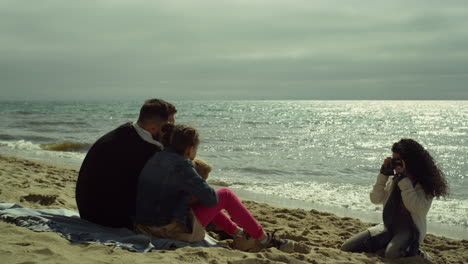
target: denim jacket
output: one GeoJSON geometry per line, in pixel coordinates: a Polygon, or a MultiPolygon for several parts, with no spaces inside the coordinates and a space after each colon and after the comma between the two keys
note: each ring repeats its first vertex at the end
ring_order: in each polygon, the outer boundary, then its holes
{"type": "Polygon", "coordinates": [[[191,194],[198,198],[199,202],[205,206],[212,207],[216,205],[218,201],[217,195],[214,189],[207,184],[195,170],[191,161],[179,154],[170,148],[166,149],[153,155],[147,162],[144,167],[139,176],[136,204],[136,212],[135,223],[140,224],[162,226],[167,224],[174,219],[186,223],[189,208],[188,199],[189,195],[191,194]]]}

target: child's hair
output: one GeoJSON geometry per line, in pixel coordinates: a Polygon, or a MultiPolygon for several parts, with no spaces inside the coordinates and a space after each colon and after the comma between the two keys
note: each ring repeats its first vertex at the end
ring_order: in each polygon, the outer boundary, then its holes
{"type": "Polygon", "coordinates": [[[183,155],[187,148],[192,147],[197,147],[200,142],[199,134],[196,129],[190,126],[180,124],[176,125],[170,123],[166,123],[162,128],[162,132],[164,133],[162,140],[163,145],[172,147],[178,154],[183,155]]]}
{"type": "Polygon", "coordinates": [[[213,167],[205,161],[204,160],[199,158],[195,158],[193,161],[194,167],[198,174],[206,181],[208,177],[208,176],[211,171],[213,167]]]}

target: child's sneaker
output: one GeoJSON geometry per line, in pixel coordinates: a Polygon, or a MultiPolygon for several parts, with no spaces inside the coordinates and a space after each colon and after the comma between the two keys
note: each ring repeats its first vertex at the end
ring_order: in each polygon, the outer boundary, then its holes
{"type": "Polygon", "coordinates": [[[247,234],[244,237],[236,236],[233,237],[233,242],[231,246],[232,248],[244,251],[253,253],[260,252],[262,249],[274,247],[284,252],[289,253],[294,252],[294,242],[290,240],[284,239],[278,238],[280,237],[275,236],[275,232],[271,233],[269,232],[265,235],[267,235],[268,239],[266,243],[262,243],[259,241],[254,239],[247,234]]]}
{"type": "Polygon", "coordinates": [[[268,242],[265,244],[263,244],[259,241],[257,241],[257,245],[259,245],[259,247],[268,248],[274,247],[286,253],[290,253],[294,252],[294,242],[290,240],[286,239],[278,238],[280,237],[275,236],[275,232],[272,233],[268,232],[267,234],[268,238],[268,242]]]}

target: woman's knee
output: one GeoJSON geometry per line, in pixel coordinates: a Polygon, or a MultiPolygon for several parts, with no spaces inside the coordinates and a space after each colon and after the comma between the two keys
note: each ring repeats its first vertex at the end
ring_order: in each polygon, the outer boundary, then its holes
{"type": "Polygon", "coordinates": [[[353,243],[350,242],[350,240],[348,240],[344,242],[341,247],[341,250],[347,252],[352,252],[353,247],[353,243]]]}
{"type": "Polygon", "coordinates": [[[399,246],[391,245],[390,245],[386,248],[385,253],[385,258],[392,259],[398,258],[403,256],[403,255],[399,246]]]}
{"type": "Polygon", "coordinates": [[[354,237],[352,237],[344,242],[341,247],[341,250],[347,252],[361,252],[363,245],[362,247],[363,242],[361,239],[357,239],[354,237]]]}
{"type": "Polygon", "coordinates": [[[370,234],[368,230],[365,230],[353,236],[344,242],[341,248],[342,251],[351,252],[362,252],[366,251],[366,241],[370,238],[370,234]]]}

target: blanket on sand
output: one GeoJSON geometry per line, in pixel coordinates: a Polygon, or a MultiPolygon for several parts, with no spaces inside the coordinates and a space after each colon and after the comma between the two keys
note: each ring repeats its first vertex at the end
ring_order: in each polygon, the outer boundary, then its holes
{"type": "Polygon", "coordinates": [[[146,252],[154,250],[165,250],[183,247],[220,247],[222,246],[218,241],[206,234],[203,241],[194,243],[190,243],[166,239],[155,239],[142,234],[138,234],[126,228],[111,228],[98,225],[81,219],[78,213],[67,209],[37,209],[25,208],[13,203],[0,202],[0,219],[38,232],[55,232],[72,242],[77,243],[98,243],[135,252],[146,252]]]}

